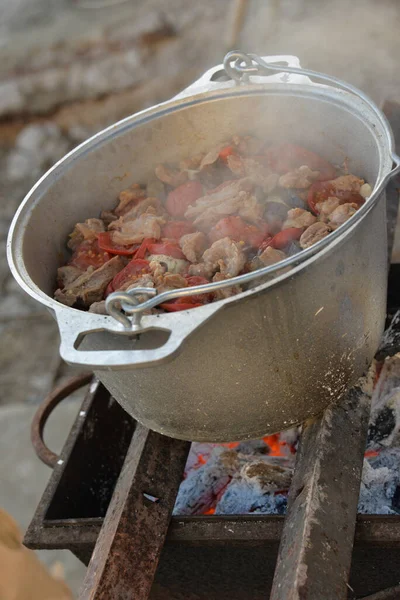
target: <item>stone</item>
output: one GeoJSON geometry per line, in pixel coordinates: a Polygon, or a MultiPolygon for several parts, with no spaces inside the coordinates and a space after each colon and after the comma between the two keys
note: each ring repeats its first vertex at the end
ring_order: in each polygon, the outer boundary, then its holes
{"type": "Polygon", "coordinates": [[[40,402],[51,389],[58,370],[60,361],[59,352],[59,337],[57,325],[49,314],[27,316],[0,323],[0,333],[2,342],[0,346],[0,405],[18,402],[40,402]]]}

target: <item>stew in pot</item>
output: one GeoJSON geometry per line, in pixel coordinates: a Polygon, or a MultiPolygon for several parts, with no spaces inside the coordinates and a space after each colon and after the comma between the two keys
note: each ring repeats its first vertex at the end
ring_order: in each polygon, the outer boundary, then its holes
{"type": "MultiPolygon", "coordinates": [[[[72,254],[66,264],[58,269],[55,299],[66,305],[105,314],[105,297],[115,291],[127,291],[135,287],[154,287],[159,292],[224,280],[273,264],[316,243],[351,217],[372,193],[371,186],[362,179],[330,163],[310,150],[291,144],[269,146],[253,136],[234,136],[232,140],[211,149],[208,153],[195,155],[174,166],[160,165],[155,169],[155,176],[144,185],[134,184],[120,193],[117,206],[112,210],[104,210],[99,216],[76,224],[67,244],[72,254]]],[[[177,311],[192,308],[240,293],[242,287],[234,285],[209,294],[193,295],[167,302],[152,311],[177,311]]]]}

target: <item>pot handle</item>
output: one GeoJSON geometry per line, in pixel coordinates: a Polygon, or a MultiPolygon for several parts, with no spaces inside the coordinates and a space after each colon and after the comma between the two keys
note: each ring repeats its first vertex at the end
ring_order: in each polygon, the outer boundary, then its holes
{"type": "MultiPolygon", "coordinates": [[[[184,90],[174,97],[174,100],[197,94],[203,91],[208,91],[217,90],[223,87],[231,86],[233,81],[237,80],[236,76],[233,78],[227,71],[224,64],[220,64],[208,70],[197,80],[184,90]]],[[[293,55],[276,55],[272,56],[266,56],[262,58],[266,63],[276,65],[278,74],[271,74],[262,76],[262,81],[275,81],[287,83],[310,83],[309,78],[303,75],[288,75],[286,65],[291,68],[301,69],[299,58],[293,55]]]]}
{"type": "MultiPolygon", "coordinates": [[[[195,330],[211,318],[221,307],[221,303],[211,303],[199,308],[166,314],[142,316],[138,324],[135,318],[129,319],[125,317],[129,326],[117,321],[114,316],[98,315],[72,309],[58,309],[56,315],[61,338],[60,355],[68,364],[81,365],[93,370],[118,369],[143,367],[165,362],[176,354],[180,349],[183,343],[195,330]],[[86,336],[95,333],[105,332],[139,340],[142,333],[145,341],[145,333],[152,332],[163,332],[168,335],[168,339],[158,347],[134,349],[118,349],[118,338],[111,336],[113,349],[86,350],[78,348],[86,336]]],[[[101,344],[97,338],[96,345],[101,344]]]]}

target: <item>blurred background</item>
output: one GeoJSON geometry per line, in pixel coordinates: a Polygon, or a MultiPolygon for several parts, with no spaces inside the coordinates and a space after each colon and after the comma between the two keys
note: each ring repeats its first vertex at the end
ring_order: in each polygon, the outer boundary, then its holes
{"type": "MultiPolygon", "coordinates": [[[[222,62],[225,52],[235,48],[264,55],[293,54],[300,58],[302,66],[331,74],[355,84],[366,92],[381,106],[387,100],[400,101],[400,4],[395,0],[330,0],[159,0],[0,0],[0,282],[1,286],[0,309],[0,505],[11,513],[24,529],[28,525],[49,476],[49,470],[38,462],[30,446],[29,425],[38,404],[51,388],[73,372],[58,357],[58,333],[56,325],[44,309],[20,292],[9,272],[5,256],[5,241],[10,222],[23,197],[40,175],[72,148],[106,126],[137,111],[168,99],[197,78],[207,69],[222,62]]],[[[78,408],[80,399],[76,397],[57,410],[49,425],[48,442],[55,451],[60,449],[78,408]]],[[[64,566],[67,580],[76,592],[85,570],[75,558],[63,552],[40,555],[49,564],[60,559],[64,566]]]]}

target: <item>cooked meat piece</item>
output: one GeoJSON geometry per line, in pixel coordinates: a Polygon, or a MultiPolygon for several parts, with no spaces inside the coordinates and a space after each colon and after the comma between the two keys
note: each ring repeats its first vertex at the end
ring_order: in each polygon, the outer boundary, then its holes
{"type": "Polygon", "coordinates": [[[316,222],[308,227],[303,233],[300,238],[300,244],[303,249],[307,248],[313,245],[328,235],[331,231],[330,227],[326,223],[322,222],[316,222]]]}
{"type": "Polygon", "coordinates": [[[333,188],[337,191],[341,190],[348,191],[360,192],[360,187],[364,184],[364,180],[350,174],[350,175],[339,176],[331,181],[333,188]]]}
{"type": "Polygon", "coordinates": [[[337,198],[333,197],[329,197],[328,199],[323,201],[316,204],[316,208],[319,212],[319,217],[321,221],[327,221],[331,213],[336,209],[340,202],[337,198]]]}
{"type": "Polygon", "coordinates": [[[112,222],[117,220],[119,218],[111,211],[102,211],[100,215],[101,220],[102,220],[106,227],[108,227],[112,222]]]}
{"type": "MultiPolygon", "coordinates": [[[[123,288],[127,291],[137,288],[141,287],[148,288],[154,288],[155,286],[152,276],[149,274],[144,274],[136,279],[133,283],[131,280],[127,286],[123,288]]],[[[149,296],[144,294],[140,294],[135,297],[139,303],[143,302],[149,299],[149,296]]],[[[151,310],[145,312],[142,314],[151,314],[151,310]]]]}
{"type": "Polygon", "coordinates": [[[132,288],[137,287],[154,287],[154,283],[152,275],[145,273],[146,274],[133,275],[127,278],[127,279],[122,285],[118,287],[115,291],[127,291],[132,288]]]}
{"type": "MultiPolygon", "coordinates": [[[[228,298],[238,294],[242,292],[242,288],[238,285],[234,285],[236,286],[232,286],[218,290],[213,292],[213,296],[215,300],[219,300],[228,298]]],[[[217,282],[222,281],[228,279],[227,277],[220,272],[217,272],[213,278],[213,282],[217,282]]]]}
{"type": "Polygon", "coordinates": [[[202,161],[204,157],[204,153],[200,153],[192,157],[187,158],[181,161],[180,160],[179,166],[182,171],[192,171],[200,169],[200,166],[202,161]]]}
{"type": "Polygon", "coordinates": [[[63,290],[59,289],[55,291],[55,299],[68,306],[72,306],[78,304],[88,309],[91,304],[102,300],[104,295],[105,290],[108,284],[113,278],[124,266],[124,261],[118,256],[116,256],[97,269],[89,267],[86,272],[76,279],[70,285],[65,286],[63,290]]]}
{"type": "Polygon", "coordinates": [[[70,265],[66,265],[58,268],[57,273],[57,281],[58,287],[62,289],[67,286],[70,286],[79,276],[83,274],[82,270],[74,266],[70,265]]]}
{"type": "Polygon", "coordinates": [[[200,259],[208,244],[207,238],[205,234],[201,232],[196,232],[194,233],[190,233],[182,236],[179,243],[183,253],[186,257],[191,263],[197,263],[200,259]]]}
{"type": "Polygon", "coordinates": [[[241,205],[245,200],[254,186],[248,178],[233,181],[211,193],[198,199],[195,204],[189,207],[185,214],[186,218],[194,219],[194,224],[208,232],[210,227],[216,224],[222,217],[231,215],[238,211],[241,205]]]}
{"type": "Polygon", "coordinates": [[[125,221],[123,218],[111,224],[110,229],[112,229],[111,237],[114,244],[128,245],[142,242],[146,238],[150,238],[159,239],[161,236],[161,227],[165,222],[165,218],[146,212],[138,217],[137,219],[125,221]]]}
{"type": "Polygon", "coordinates": [[[281,261],[286,257],[285,253],[279,250],[273,248],[269,246],[260,254],[258,258],[262,262],[264,266],[269,266],[281,261]]]}
{"type": "Polygon", "coordinates": [[[309,187],[320,175],[319,171],[312,171],[308,166],[304,165],[293,171],[287,173],[279,177],[279,185],[284,188],[291,188],[304,189],[309,187]]]}
{"type": "Polygon", "coordinates": [[[156,288],[157,288],[162,285],[164,276],[167,271],[167,266],[157,261],[150,261],[149,267],[151,271],[152,277],[156,288]]]}
{"type": "Polygon", "coordinates": [[[351,217],[354,215],[358,208],[357,204],[351,203],[347,203],[340,205],[329,215],[328,219],[328,223],[332,229],[336,229],[351,217]]]}
{"type": "Polygon", "coordinates": [[[167,272],[163,277],[163,280],[161,284],[157,286],[158,293],[160,293],[174,289],[178,289],[182,288],[187,287],[187,280],[183,276],[179,274],[175,274],[167,272]]]}
{"type": "Polygon", "coordinates": [[[89,308],[89,312],[92,313],[103,315],[107,315],[108,313],[106,309],[105,303],[105,299],[100,301],[92,303],[90,307],[89,308]]]}
{"type": "Polygon", "coordinates": [[[127,212],[141,200],[146,197],[146,192],[142,189],[140,185],[135,183],[127,189],[122,191],[119,195],[119,203],[114,211],[117,216],[122,216],[127,212]]]}
{"type": "Polygon", "coordinates": [[[209,166],[215,164],[218,159],[220,150],[229,144],[226,143],[221,143],[212,149],[207,153],[205,155],[202,159],[198,168],[202,170],[209,166]]]}
{"type": "Polygon", "coordinates": [[[147,197],[156,198],[164,200],[166,195],[165,190],[165,186],[163,182],[158,179],[159,178],[153,177],[147,184],[146,189],[146,193],[147,197]]]}
{"type": "Polygon", "coordinates": [[[259,223],[261,219],[263,214],[264,208],[257,200],[256,196],[248,193],[244,195],[237,212],[239,216],[248,221],[255,224],[259,223]]]}
{"type": "Polygon", "coordinates": [[[120,229],[122,224],[136,219],[143,214],[146,213],[152,214],[164,217],[166,216],[166,211],[161,201],[158,198],[150,197],[140,201],[139,203],[134,206],[127,212],[116,221],[112,222],[109,227],[109,229],[120,229]]]}
{"type": "Polygon", "coordinates": [[[256,155],[260,154],[265,143],[257,138],[249,135],[243,136],[233,135],[232,140],[238,152],[246,156],[256,155]]]}
{"type": "Polygon", "coordinates": [[[187,271],[189,264],[185,259],[177,258],[162,254],[158,254],[156,255],[150,255],[147,259],[151,262],[158,262],[165,266],[167,271],[174,274],[179,273],[183,273],[187,271]]]}
{"type": "Polygon", "coordinates": [[[165,265],[156,261],[150,261],[150,267],[155,286],[158,292],[159,293],[173,289],[178,289],[183,287],[187,287],[187,280],[181,275],[177,273],[170,273],[167,269],[165,265]]]}
{"type": "Polygon", "coordinates": [[[228,237],[225,237],[213,243],[209,249],[204,252],[203,257],[204,263],[210,265],[210,267],[214,272],[218,270],[224,275],[228,277],[236,277],[243,268],[246,262],[246,256],[242,249],[241,244],[233,241],[228,237]]]}
{"type": "Polygon", "coordinates": [[[263,164],[252,158],[245,158],[235,155],[230,155],[227,159],[228,166],[234,174],[240,177],[246,177],[250,179],[250,181],[256,185],[261,187],[265,193],[270,193],[277,185],[279,176],[277,174],[273,173],[263,164]]]}
{"type": "Polygon", "coordinates": [[[208,264],[201,262],[202,263],[195,264],[191,264],[189,267],[189,275],[194,276],[198,276],[203,277],[207,279],[211,278],[213,274],[213,268],[208,264]]]}
{"type": "Polygon", "coordinates": [[[317,221],[317,217],[316,217],[310,212],[299,208],[295,208],[288,211],[287,218],[283,225],[282,229],[295,228],[307,227],[311,225],[317,221]]]}
{"type": "Polygon", "coordinates": [[[90,241],[94,241],[97,237],[97,233],[105,231],[105,227],[103,222],[101,219],[93,218],[89,218],[83,223],[77,223],[73,231],[70,235],[70,238],[67,245],[70,249],[75,250],[84,240],[90,241]]]}
{"type": "Polygon", "coordinates": [[[156,167],[155,172],[156,175],[159,180],[175,188],[187,181],[188,176],[186,171],[179,171],[176,169],[170,168],[161,164],[156,167]]]}
{"type": "Polygon", "coordinates": [[[365,184],[361,185],[359,192],[361,196],[365,199],[366,199],[372,195],[372,186],[367,183],[363,183],[365,184]]]}

